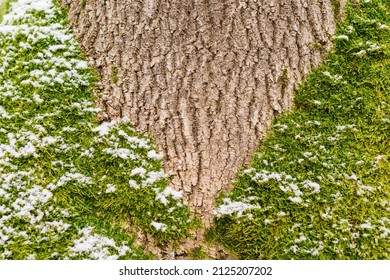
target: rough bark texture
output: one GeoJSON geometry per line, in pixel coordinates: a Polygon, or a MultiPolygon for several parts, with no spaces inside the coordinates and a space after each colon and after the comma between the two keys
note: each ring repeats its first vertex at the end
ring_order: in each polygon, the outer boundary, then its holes
{"type": "Polygon", "coordinates": [[[146,0],[62,0],[62,4],[69,9],[69,19],[85,51],[102,77],[103,96],[99,102],[108,119],[128,116],[139,131],[152,133],[165,157],[166,169],[174,175],[172,185],[179,190],[183,190],[189,206],[201,217],[207,226],[211,221],[214,199],[220,191],[227,188],[239,169],[248,159],[274,117],[290,107],[294,88],[311,69],[320,63],[330,46],[329,40],[335,29],[334,15],[331,0],[146,0]]]}

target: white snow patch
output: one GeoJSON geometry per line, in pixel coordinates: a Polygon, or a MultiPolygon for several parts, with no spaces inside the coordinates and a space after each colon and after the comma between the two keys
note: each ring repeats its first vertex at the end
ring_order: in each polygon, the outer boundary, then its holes
{"type": "Polygon", "coordinates": [[[83,235],[74,241],[74,246],[68,249],[73,252],[69,255],[72,257],[77,256],[81,256],[85,255],[90,258],[98,260],[115,260],[119,258],[117,257],[124,256],[127,252],[131,252],[131,249],[123,244],[121,246],[117,246],[114,240],[98,234],[91,234],[93,227],[87,227],[79,230],[79,235],[83,235]],[[109,249],[114,250],[118,253],[116,254],[112,254],[109,249]]]}
{"type": "Polygon", "coordinates": [[[242,217],[244,212],[244,211],[252,209],[260,209],[261,207],[257,205],[253,205],[249,204],[239,201],[232,201],[228,198],[224,198],[226,199],[223,199],[223,204],[219,206],[216,212],[217,217],[219,217],[222,215],[231,215],[237,213],[237,217],[242,217]]]}
{"type": "Polygon", "coordinates": [[[133,169],[130,174],[130,176],[133,176],[138,175],[142,177],[143,178],[144,178],[147,171],[145,168],[141,167],[136,167],[138,168],[133,169]]]}
{"type": "Polygon", "coordinates": [[[107,184],[107,188],[105,192],[108,193],[112,193],[116,191],[116,186],[113,184],[107,184]]]}
{"type": "Polygon", "coordinates": [[[163,158],[163,155],[162,155],[158,153],[154,150],[150,150],[147,154],[147,157],[151,159],[154,159],[159,160],[163,158]]]}
{"type": "Polygon", "coordinates": [[[170,195],[174,200],[178,200],[181,199],[183,195],[182,192],[178,191],[176,191],[173,189],[169,187],[167,187],[161,192],[158,190],[160,189],[154,188],[155,194],[156,192],[156,197],[155,199],[160,201],[163,205],[167,205],[168,201],[167,197],[168,198],[170,195]]]}
{"type": "Polygon", "coordinates": [[[152,221],[151,224],[156,230],[160,231],[165,232],[167,228],[167,225],[166,224],[152,221]]]}
{"type": "Polygon", "coordinates": [[[103,136],[108,134],[110,130],[116,123],[115,121],[110,121],[112,122],[104,122],[95,128],[91,130],[100,134],[100,136],[103,136]]]}

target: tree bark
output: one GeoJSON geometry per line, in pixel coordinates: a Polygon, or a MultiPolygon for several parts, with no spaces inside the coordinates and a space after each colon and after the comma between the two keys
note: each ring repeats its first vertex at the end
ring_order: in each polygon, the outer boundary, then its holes
{"type": "Polygon", "coordinates": [[[311,69],[319,64],[330,47],[330,37],[336,30],[331,0],[157,0],[62,0],[62,4],[69,9],[69,20],[85,51],[102,77],[101,87],[104,93],[98,104],[104,109],[104,118],[110,119],[127,116],[138,131],[151,133],[165,157],[166,169],[173,174],[172,184],[175,189],[183,191],[189,206],[209,225],[211,221],[215,197],[223,190],[229,188],[238,170],[249,158],[274,118],[284,110],[291,108],[294,88],[311,69]]]}

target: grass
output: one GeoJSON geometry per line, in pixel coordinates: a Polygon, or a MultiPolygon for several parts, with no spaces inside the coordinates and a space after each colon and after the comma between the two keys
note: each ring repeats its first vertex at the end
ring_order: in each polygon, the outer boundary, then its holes
{"type": "Polygon", "coordinates": [[[218,240],[241,259],[390,259],[390,253],[390,92],[390,1],[373,0],[360,2],[359,7],[347,6],[345,21],[338,25],[334,48],[322,66],[314,70],[296,93],[294,110],[285,114],[276,120],[269,135],[262,141],[249,166],[241,171],[233,192],[219,198],[218,217],[215,222],[218,240]]]}
{"type": "Polygon", "coordinates": [[[50,0],[21,0],[11,2],[9,11],[0,26],[0,230],[0,259],[148,259],[152,257],[133,245],[135,233],[130,224],[152,235],[161,243],[185,237],[193,225],[187,208],[182,205],[181,194],[168,187],[169,177],[164,173],[160,155],[156,150],[155,144],[147,137],[137,134],[126,119],[100,123],[96,121],[99,109],[95,107],[94,85],[98,77],[88,65],[70,31],[66,29],[65,14],[50,0]]]}

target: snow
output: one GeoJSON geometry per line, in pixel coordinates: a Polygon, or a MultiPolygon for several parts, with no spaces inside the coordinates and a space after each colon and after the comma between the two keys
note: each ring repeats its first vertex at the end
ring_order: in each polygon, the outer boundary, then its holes
{"type": "Polygon", "coordinates": [[[116,186],[113,184],[107,184],[107,188],[105,192],[108,193],[112,193],[116,191],[116,186]]]}
{"type": "Polygon", "coordinates": [[[80,238],[74,240],[74,245],[68,249],[72,252],[69,256],[73,257],[80,255],[81,256],[86,256],[89,258],[99,260],[115,260],[131,251],[129,247],[123,244],[121,246],[117,246],[114,240],[98,234],[92,234],[93,228],[91,227],[86,227],[79,231],[80,238]],[[110,250],[116,251],[118,254],[111,254],[110,250]]]}
{"type": "Polygon", "coordinates": [[[297,203],[301,203],[302,202],[302,198],[298,196],[296,197],[292,197],[290,196],[289,198],[292,202],[297,203]]]}
{"type": "Polygon", "coordinates": [[[147,171],[145,168],[141,167],[136,167],[138,168],[133,169],[130,174],[130,176],[133,176],[138,175],[143,178],[144,178],[147,171]]]}
{"type": "Polygon", "coordinates": [[[305,180],[303,183],[303,187],[309,189],[311,189],[313,193],[319,193],[320,191],[320,185],[317,183],[313,182],[309,180],[305,180]]]}
{"type": "Polygon", "coordinates": [[[88,177],[80,173],[72,173],[68,172],[61,176],[60,178],[57,182],[55,186],[52,187],[55,188],[63,186],[69,182],[71,181],[75,181],[81,184],[93,184],[92,182],[92,178],[90,177],[88,177]]]}
{"type": "Polygon", "coordinates": [[[342,76],[340,75],[336,75],[338,74],[333,75],[328,71],[324,71],[323,74],[336,82],[337,82],[342,79],[342,76]]]}
{"type": "Polygon", "coordinates": [[[335,39],[345,40],[349,40],[349,37],[346,35],[339,35],[337,36],[332,37],[335,39]]]}
{"type": "Polygon", "coordinates": [[[373,227],[371,223],[371,221],[370,223],[369,221],[365,223],[360,225],[360,228],[365,229],[372,229],[373,227]]]}
{"type": "Polygon", "coordinates": [[[112,156],[117,157],[124,159],[136,159],[136,157],[132,150],[125,148],[105,148],[107,149],[102,150],[108,154],[111,154],[112,156]]]}
{"type": "Polygon", "coordinates": [[[149,152],[148,150],[147,157],[151,159],[161,160],[164,157],[160,154],[156,153],[156,151],[154,150],[150,150],[149,152]]]}
{"type": "Polygon", "coordinates": [[[142,182],[142,185],[146,186],[151,185],[158,181],[167,177],[163,170],[159,170],[161,171],[149,171],[147,174],[147,179],[142,182]]]}
{"type": "Polygon", "coordinates": [[[217,217],[219,217],[222,215],[228,215],[237,214],[237,217],[242,217],[244,212],[247,210],[256,209],[260,209],[261,207],[257,205],[253,205],[249,204],[239,201],[232,201],[228,198],[224,198],[226,199],[223,199],[223,204],[219,206],[216,212],[217,217]]]}
{"type": "Polygon", "coordinates": [[[100,136],[103,136],[108,134],[110,130],[110,128],[114,126],[117,123],[114,121],[110,121],[112,122],[104,122],[95,128],[91,131],[98,132],[100,136]]]}
{"type": "Polygon", "coordinates": [[[130,179],[129,182],[129,186],[132,188],[139,189],[140,187],[135,180],[130,179]]]}
{"type": "Polygon", "coordinates": [[[300,243],[305,241],[308,239],[303,235],[302,234],[298,237],[300,238],[295,239],[295,243],[300,243]]]}
{"type": "Polygon", "coordinates": [[[152,220],[151,224],[156,230],[164,232],[165,230],[166,232],[167,226],[166,224],[153,221],[152,220]]]}
{"type": "Polygon", "coordinates": [[[168,187],[167,187],[162,191],[160,193],[159,189],[155,188],[154,187],[155,194],[156,192],[156,197],[155,199],[159,201],[164,205],[167,205],[169,201],[168,202],[168,197],[173,197],[171,198],[175,200],[179,200],[181,199],[183,195],[182,192],[173,190],[172,188],[168,187]]]}

